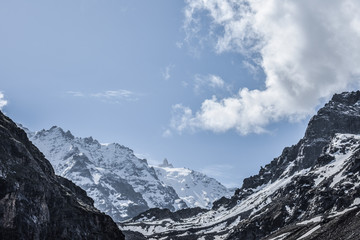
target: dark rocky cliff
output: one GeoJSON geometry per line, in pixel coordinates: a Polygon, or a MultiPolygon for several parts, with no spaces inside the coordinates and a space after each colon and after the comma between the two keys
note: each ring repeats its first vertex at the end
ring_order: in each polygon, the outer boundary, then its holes
{"type": "Polygon", "coordinates": [[[294,172],[314,166],[317,162],[324,148],[330,141],[336,133],[360,134],[360,91],[354,92],[347,92],[340,94],[335,94],[330,101],[313,116],[309,123],[304,136],[298,143],[290,147],[286,147],[280,156],[276,158],[268,164],[260,169],[258,174],[244,179],[242,187],[236,191],[236,194],[230,199],[223,198],[213,204],[215,209],[224,204],[230,207],[235,206],[237,201],[252,194],[254,189],[264,184],[275,181],[281,177],[287,176],[291,176],[294,172]]]}
{"type": "MultiPolygon", "coordinates": [[[[245,179],[242,188],[238,189],[233,199],[222,199],[227,206],[233,206],[238,201],[252,194],[254,189],[264,184],[270,183],[282,178],[289,177],[304,169],[309,169],[308,174],[292,177],[292,181],[284,189],[279,189],[266,209],[258,212],[258,216],[243,222],[236,227],[228,239],[260,239],[278,229],[275,235],[270,235],[265,239],[272,239],[283,235],[281,239],[297,239],[316,226],[320,227],[319,223],[299,224],[292,225],[302,219],[310,219],[316,216],[321,216],[321,229],[315,233],[309,234],[307,239],[346,239],[359,239],[360,235],[359,227],[360,223],[356,213],[360,211],[356,203],[352,203],[360,196],[359,179],[359,161],[360,151],[357,140],[352,138],[340,140],[341,148],[334,146],[330,143],[338,133],[345,134],[360,134],[360,91],[335,94],[329,102],[310,120],[304,136],[297,144],[284,149],[283,153],[277,158],[260,170],[258,175],[245,179]],[[342,167],[330,165],[335,159],[336,153],[346,153],[350,147],[354,147],[352,155],[342,167]],[[340,172],[335,177],[329,177],[320,182],[322,174],[328,173],[332,167],[340,172]],[[341,215],[332,218],[332,212],[350,211],[354,213],[341,215]],[[352,230],[348,232],[343,232],[345,227],[352,230]],[[342,180],[336,183],[337,178],[342,180]],[[291,213],[286,210],[291,208],[291,213]],[[319,169],[324,169],[320,173],[319,169]]],[[[215,206],[221,206],[220,202],[215,206]]]]}
{"type": "Polygon", "coordinates": [[[191,214],[178,219],[165,217],[160,213],[150,210],[146,213],[130,221],[120,224],[122,229],[129,231],[141,231],[147,237],[182,240],[197,239],[213,240],[217,239],[236,240],[262,240],[329,239],[333,240],[342,239],[360,239],[360,91],[337,94],[311,119],[304,136],[297,144],[284,149],[281,155],[259,170],[259,174],[245,179],[242,187],[230,198],[222,198],[214,203],[212,210],[191,214]]]}
{"type": "Polygon", "coordinates": [[[111,218],[97,210],[93,205],[93,200],[86,195],[85,191],[78,187],[70,181],[55,175],[54,171],[50,163],[38,149],[28,140],[25,132],[17,127],[10,119],[0,112],[0,239],[124,239],[123,235],[111,218]]]}

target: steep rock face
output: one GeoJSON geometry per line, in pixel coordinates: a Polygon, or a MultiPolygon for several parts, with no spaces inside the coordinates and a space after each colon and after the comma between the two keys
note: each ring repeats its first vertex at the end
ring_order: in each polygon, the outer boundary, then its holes
{"type": "Polygon", "coordinates": [[[317,159],[321,154],[323,149],[330,141],[336,133],[341,133],[360,134],[360,93],[359,91],[353,92],[334,95],[331,101],[318,111],[318,112],[310,121],[306,130],[304,138],[299,141],[296,145],[284,149],[283,153],[277,158],[260,170],[259,174],[246,179],[244,181],[242,188],[238,193],[241,195],[243,190],[258,187],[267,182],[276,180],[282,175],[290,175],[297,171],[311,167],[315,165],[317,159]]]}
{"type": "MultiPolygon", "coordinates": [[[[324,149],[324,153],[318,160],[314,167],[295,173],[293,176],[281,179],[272,184],[268,184],[263,188],[269,193],[266,193],[269,202],[264,209],[255,210],[250,218],[240,223],[234,231],[229,237],[229,239],[258,239],[263,238],[280,228],[293,225],[298,227],[285,231],[288,235],[300,237],[306,234],[306,229],[310,227],[321,229],[327,228],[328,223],[336,221],[349,211],[359,209],[360,197],[360,181],[359,169],[357,168],[360,157],[360,135],[344,134],[336,134],[329,145],[324,149]],[[270,189],[272,187],[277,187],[272,193],[270,189]],[[281,180],[287,183],[281,185],[281,180]]],[[[332,239],[338,239],[335,235],[332,239]]]]}
{"type": "Polygon", "coordinates": [[[11,120],[0,112],[0,239],[124,239],[123,235],[111,218],[97,210],[93,205],[93,200],[89,198],[83,190],[64,178],[55,175],[54,171],[51,165],[45,158],[43,154],[28,140],[25,132],[17,127],[11,120]]]}
{"type": "Polygon", "coordinates": [[[162,183],[158,178],[153,168],[149,167],[146,161],[138,158],[134,155],[132,150],[119,144],[101,144],[96,140],[91,137],[87,138],[78,138],[73,136],[69,131],[65,132],[59,127],[53,127],[48,130],[44,130],[34,133],[27,131],[31,141],[40,149],[51,162],[54,167],[56,173],[71,180],[85,190],[95,201],[95,206],[111,216],[116,221],[121,221],[134,216],[152,207],[167,208],[173,210],[186,206],[181,200],[174,189],[162,183]]]}
{"type": "Polygon", "coordinates": [[[262,239],[358,239],[360,235],[358,214],[360,201],[360,92],[343,93],[335,95],[310,121],[304,137],[296,145],[284,149],[282,154],[260,170],[258,175],[245,179],[242,187],[230,198],[222,198],[215,202],[211,210],[177,221],[155,217],[148,218],[144,215],[140,221],[136,219],[121,224],[121,228],[128,231],[140,231],[148,237],[168,239],[262,239]],[[168,226],[166,230],[162,229],[158,231],[153,224],[168,226]]]}

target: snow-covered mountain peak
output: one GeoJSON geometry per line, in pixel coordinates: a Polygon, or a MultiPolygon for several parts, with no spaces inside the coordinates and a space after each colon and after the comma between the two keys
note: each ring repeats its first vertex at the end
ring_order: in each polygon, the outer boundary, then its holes
{"type": "Polygon", "coordinates": [[[179,196],[187,205],[192,207],[211,208],[214,201],[224,196],[230,197],[233,193],[233,192],[225,187],[214,179],[209,177],[202,173],[186,168],[177,168],[168,163],[166,159],[165,159],[163,164],[157,166],[153,166],[156,172],[159,179],[167,185],[172,186],[175,190],[179,196]]]}
{"type": "Polygon", "coordinates": [[[44,130],[34,133],[28,133],[30,139],[45,155],[53,165],[56,173],[73,181],[85,190],[95,201],[95,205],[101,210],[112,216],[114,220],[119,221],[133,216],[151,207],[167,208],[174,210],[187,205],[179,203],[179,197],[173,188],[164,185],[157,177],[154,169],[148,166],[146,161],[137,158],[134,154],[132,150],[119,144],[115,143],[103,145],[91,137],[81,138],[75,137],[69,132],[55,126],[48,130],[44,130]]]}
{"type": "Polygon", "coordinates": [[[149,166],[146,160],[137,158],[131,149],[117,143],[100,144],[97,140],[91,137],[82,138],[73,136],[71,132],[55,126],[47,130],[32,132],[22,126],[33,143],[40,149],[53,165],[56,173],[71,180],[84,189],[95,201],[96,207],[112,216],[114,220],[119,221],[132,217],[150,208],[167,208],[172,211],[194,206],[210,207],[211,202],[221,197],[226,192],[226,188],[214,180],[206,180],[212,183],[205,185],[200,180],[207,177],[196,178],[194,172],[187,169],[175,168],[165,159],[163,163],[164,168],[149,166]],[[194,190],[181,191],[180,183],[175,179],[181,179],[185,189],[197,185],[202,186],[202,191],[194,190]],[[166,172],[172,173],[168,176],[175,181],[167,181],[168,174],[164,174],[164,178],[158,174],[166,172]]]}
{"type": "MultiPolygon", "coordinates": [[[[83,138],[73,136],[69,130],[65,132],[61,127],[54,126],[48,130],[42,130],[32,134],[31,140],[36,144],[38,144],[40,149],[51,156],[52,159],[60,159],[63,161],[67,160],[69,152],[73,154],[81,152],[90,158],[92,162],[96,163],[100,167],[108,168],[115,167],[122,167],[124,161],[131,162],[139,167],[144,166],[143,161],[141,161],[136,157],[131,149],[116,143],[112,143],[104,145],[101,144],[90,136],[83,138]]],[[[56,161],[55,168],[59,167],[60,162],[56,161]]]]}
{"type": "MultiPolygon", "coordinates": [[[[63,129],[57,126],[53,126],[48,130],[43,129],[37,132],[34,133],[40,135],[44,135],[51,136],[54,138],[58,137],[59,138],[74,139],[74,137],[70,131],[69,130],[65,132],[63,129]]],[[[29,133],[29,130],[28,131],[29,133]]]]}

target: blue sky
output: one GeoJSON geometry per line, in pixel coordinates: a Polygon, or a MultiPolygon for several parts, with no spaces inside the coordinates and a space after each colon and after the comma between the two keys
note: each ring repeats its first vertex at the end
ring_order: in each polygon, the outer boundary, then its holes
{"type": "Polygon", "coordinates": [[[14,1],[0,1],[0,107],[10,117],[33,130],[47,129],[55,124],[81,137],[92,136],[102,142],[118,142],[133,149],[138,155],[147,158],[150,163],[160,162],[166,157],[174,166],[191,168],[209,174],[228,186],[241,186],[242,179],[258,172],[259,168],[281,154],[282,148],[296,143],[303,135],[309,118],[333,93],[359,88],[360,36],[360,7],[357,1],[314,1],[254,0],[170,1],[166,0],[142,1],[97,0],[33,1],[18,0],[14,1]]]}

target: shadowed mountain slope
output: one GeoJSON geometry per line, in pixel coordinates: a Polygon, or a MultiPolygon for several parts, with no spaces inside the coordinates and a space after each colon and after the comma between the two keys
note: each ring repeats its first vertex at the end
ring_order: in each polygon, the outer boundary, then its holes
{"type": "Polygon", "coordinates": [[[157,209],[152,210],[130,221],[119,224],[122,229],[128,231],[138,231],[148,238],[177,239],[226,239],[253,240],[262,239],[271,240],[298,239],[360,239],[360,91],[337,94],[310,120],[304,136],[297,144],[284,149],[281,155],[262,168],[257,175],[245,179],[241,188],[237,190],[231,198],[224,197],[213,203],[212,209],[205,212],[198,212],[189,210],[187,215],[178,220],[170,214],[165,218],[163,213],[157,215],[157,209]]]}
{"type": "Polygon", "coordinates": [[[98,210],[93,205],[93,200],[87,196],[85,191],[78,187],[70,181],[55,175],[54,171],[50,163],[38,149],[29,141],[25,132],[19,128],[7,117],[0,112],[0,239],[124,239],[123,235],[111,218],[98,210]]]}

